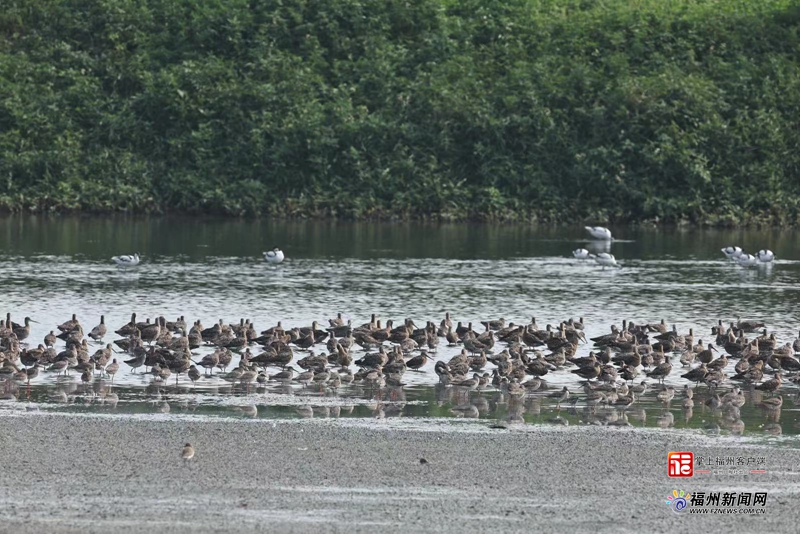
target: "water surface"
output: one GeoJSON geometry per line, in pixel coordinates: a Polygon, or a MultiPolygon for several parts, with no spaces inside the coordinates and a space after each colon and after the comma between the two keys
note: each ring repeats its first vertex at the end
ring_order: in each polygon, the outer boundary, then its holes
{"type": "MultiPolygon", "coordinates": [[[[454,225],[165,218],[136,219],[124,218],[15,216],[0,218],[0,276],[4,280],[0,310],[10,310],[18,323],[27,315],[37,321],[30,339],[38,344],[47,332],[76,312],[88,331],[103,313],[111,330],[126,323],[134,310],[140,318],[160,316],[199,319],[208,327],[220,317],[231,323],[249,317],[260,331],[281,320],[285,326],[308,326],[314,319],[324,324],[339,311],[357,325],[368,321],[370,314],[399,323],[408,316],[421,326],[427,320],[440,321],[446,311],[464,323],[502,317],[520,324],[535,317],[540,326],[583,316],[588,337],[602,334],[623,319],[653,323],[663,318],[683,332],[693,327],[696,338],[710,338],[710,329],[720,319],[727,323],[740,316],[764,320],[783,343],[797,337],[798,325],[792,312],[800,300],[800,243],[794,232],[771,230],[730,231],[650,228],[612,228],[619,241],[608,244],[589,242],[582,228],[462,224],[454,225]],[[733,243],[752,253],[770,247],[778,258],[774,265],[746,270],[725,260],[719,249],[733,243]],[[573,260],[571,250],[582,247],[614,253],[622,267],[604,270],[590,262],[573,260]],[[120,270],[110,262],[111,255],[140,252],[143,263],[134,269],[120,270]],[[288,260],[276,268],[265,264],[260,253],[276,245],[284,249],[288,260]]],[[[683,413],[680,390],[685,383],[678,362],[667,380],[679,393],[668,407],[655,400],[655,388],[625,413],[614,407],[587,408],[577,377],[564,370],[545,377],[554,389],[567,385],[579,399],[574,407],[558,406],[543,391],[516,401],[496,390],[470,391],[438,387],[432,360],[420,373],[405,373],[405,389],[369,391],[355,384],[335,392],[310,390],[299,385],[242,388],[218,378],[205,379],[192,387],[184,377],[178,383],[152,384],[153,376],[132,374],[124,364],[112,384],[99,380],[85,388],[75,375],[66,379],[42,372],[27,389],[23,384],[2,407],[20,410],[25,403],[56,410],[113,410],[132,411],[195,410],[209,414],[249,413],[257,405],[257,417],[285,417],[312,416],[477,417],[492,422],[616,424],[620,421],[657,427],[722,428],[743,421],[745,432],[793,434],[797,432],[796,387],[785,382],[783,413],[766,413],[759,406],[761,392],[748,392],[749,402],[735,418],[703,407],[708,392],[698,388],[693,414],[683,413]]],[[[460,349],[441,346],[438,357],[447,360],[460,349]]],[[[589,354],[589,344],[580,347],[578,356],[589,354]]],[[[198,349],[197,360],[211,349],[198,349]]]]}

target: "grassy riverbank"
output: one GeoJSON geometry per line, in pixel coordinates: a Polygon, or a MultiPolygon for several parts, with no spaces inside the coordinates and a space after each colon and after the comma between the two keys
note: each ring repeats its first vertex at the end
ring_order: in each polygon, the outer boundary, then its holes
{"type": "Polygon", "coordinates": [[[619,222],[663,221],[729,225],[762,223],[788,225],[800,222],[800,76],[798,72],[800,8],[791,0],[638,0],[417,0],[385,3],[362,0],[205,1],[9,0],[0,17],[0,210],[160,212],[361,218],[384,217],[619,222]]]}

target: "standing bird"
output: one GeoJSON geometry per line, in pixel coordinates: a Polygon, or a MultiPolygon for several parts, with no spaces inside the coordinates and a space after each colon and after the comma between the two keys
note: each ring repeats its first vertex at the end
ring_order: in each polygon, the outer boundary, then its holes
{"type": "MultiPolygon", "coordinates": [[[[595,362],[591,365],[570,371],[588,380],[596,378],[602,373],[602,367],[599,363],[595,362]]],[[[528,373],[537,376],[542,376],[547,373],[540,370],[531,369],[529,364],[528,373]]]]}
{"type": "Polygon", "coordinates": [[[156,319],[155,323],[149,324],[139,329],[140,335],[142,341],[149,342],[152,346],[152,343],[158,339],[166,322],[162,316],[156,319]]]}
{"type": "Polygon", "coordinates": [[[113,383],[114,375],[118,372],[119,368],[119,364],[118,364],[116,359],[113,359],[111,364],[107,365],[105,369],[106,374],[111,376],[112,383],[113,383]]]}
{"type": "Polygon", "coordinates": [[[288,367],[284,370],[271,376],[267,377],[272,380],[285,381],[290,381],[294,375],[295,369],[291,366],[286,366],[288,367]]]}
{"type": "Polygon", "coordinates": [[[220,353],[216,351],[209,355],[204,356],[200,362],[195,362],[196,364],[201,366],[207,371],[211,370],[211,374],[213,374],[213,368],[219,365],[219,357],[220,353]]]}
{"type": "Polygon", "coordinates": [[[101,340],[105,335],[107,331],[106,326],[104,322],[104,315],[101,315],[100,324],[96,326],[92,329],[88,335],[91,338],[96,341],[101,340]]]}
{"type": "Polygon", "coordinates": [[[700,366],[692,369],[688,372],[680,376],[683,378],[685,378],[691,381],[698,383],[704,380],[708,374],[708,371],[704,362],[700,366]]]}
{"type": "Polygon", "coordinates": [[[135,352],[134,357],[128,360],[123,361],[132,368],[132,372],[136,373],[135,372],[136,369],[144,364],[147,357],[147,351],[142,348],[135,352]]]}
{"type": "Polygon", "coordinates": [[[698,353],[695,358],[702,363],[707,364],[711,363],[714,358],[713,351],[719,352],[713,345],[709,343],[708,348],[698,353]]]}
{"type": "Polygon", "coordinates": [[[38,376],[40,364],[37,361],[32,367],[26,369],[25,372],[28,384],[30,384],[30,381],[38,376]]]}
{"type": "Polygon", "coordinates": [[[555,392],[550,394],[549,397],[557,399],[557,408],[560,408],[560,403],[569,399],[570,393],[567,387],[568,386],[564,386],[562,391],[555,392]]]}
{"type": "Polygon", "coordinates": [[[199,371],[195,365],[191,365],[187,374],[188,374],[189,379],[194,383],[198,380],[200,379],[201,375],[199,371]]]}
{"type": "Polygon", "coordinates": [[[59,375],[63,370],[66,375],[66,370],[69,364],[69,360],[63,359],[65,360],[59,360],[55,362],[49,367],[46,369],[49,371],[56,371],[59,375]]]}
{"type": "Polygon", "coordinates": [[[660,364],[647,374],[648,377],[655,378],[663,383],[664,378],[670,374],[672,367],[669,356],[665,356],[664,362],[660,364]]]}
{"type": "Polygon", "coordinates": [[[17,337],[18,340],[21,341],[25,340],[30,334],[31,329],[30,324],[31,322],[35,323],[37,321],[34,321],[28,317],[25,317],[23,326],[17,325],[13,327],[13,332],[17,337]]]}
{"type": "Polygon", "coordinates": [[[51,329],[50,333],[45,336],[44,340],[45,346],[49,347],[53,347],[56,343],[57,342],[57,338],[52,330],[51,329]]]}
{"type": "Polygon", "coordinates": [[[265,261],[272,264],[278,264],[283,262],[285,257],[283,251],[276,247],[273,250],[267,251],[263,253],[265,261]]]}
{"type": "Polygon", "coordinates": [[[183,448],[181,453],[181,457],[184,461],[184,464],[193,458],[195,454],[195,450],[190,443],[186,443],[183,448]]]}
{"type": "Polygon", "coordinates": [[[93,377],[93,369],[91,368],[87,368],[82,372],[81,377],[80,376],[82,382],[86,385],[87,385],[92,381],[93,377]]]}
{"type": "Polygon", "coordinates": [[[428,359],[427,353],[425,351],[421,351],[420,355],[417,356],[410,359],[406,364],[409,369],[418,370],[422,367],[427,363],[428,359]]]}

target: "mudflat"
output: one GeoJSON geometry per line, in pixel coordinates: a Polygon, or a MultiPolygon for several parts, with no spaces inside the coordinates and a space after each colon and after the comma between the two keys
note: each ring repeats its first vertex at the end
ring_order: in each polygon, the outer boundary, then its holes
{"type": "Polygon", "coordinates": [[[532,426],[492,430],[486,423],[386,420],[243,420],[190,417],[111,417],[36,413],[0,417],[0,452],[5,462],[0,474],[0,531],[33,532],[432,532],[691,532],[797,532],[800,524],[800,451],[795,440],[760,441],[677,431],[667,432],[632,428],[532,426]],[[768,492],[765,514],[695,515],[675,513],[665,502],[674,488],[691,492],[768,492]],[[708,457],[764,457],[763,474],[711,474],[682,479],[667,478],[667,452],[678,450],[708,457]],[[196,456],[186,463],[179,457],[186,441],[194,445],[196,456]]]}

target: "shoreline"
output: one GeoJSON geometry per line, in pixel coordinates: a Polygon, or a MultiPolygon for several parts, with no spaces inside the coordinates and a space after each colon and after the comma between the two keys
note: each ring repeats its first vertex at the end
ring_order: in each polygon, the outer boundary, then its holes
{"type": "Polygon", "coordinates": [[[696,221],[683,220],[665,221],[647,219],[643,220],[614,220],[599,218],[552,220],[539,218],[534,214],[510,217],[487,214],[463,217],[438,213],[432,214],[378,214],[363,216],[343,216],[326,213],[300,212],[291,214],[273,213],[253,213],[229,214],[214,212],[133,211],[117,210],[49,210],[9,209],[0,207],[0,217],[7,220],[23,217],[38,217],[46,219],[62,218],[83,219],[114,219],[134,221],[143,221],[152,219],[175,220],[193,220],[205,222],[227,222],[246,221],[294,223],[367,224],[379,223],[389,225],[413,224],[426,226],[449,225],[474,225],[548,228],[552,229],[573,228],[589,225],[606,225],[613,228],[684,230],[760,230],[789,231],[800,228],[800,220],[793,224],[779,224],[757,219],[739,223],[704,220],[696,221]]]}
{"type": "Polygon", "coordinates": [[[461,432],[417,422],[425,429],[402,428],[377,421],[257,420],[169,418],[114,418],[40,413],[0,417],[0,451],[10,460],[0,476],[1,525],[16,532],[136,531],[205,532],[228,531],[325,532],[420,531],[587,532],[670,532],[704,528],[709,534],[752,531],[795,532],[800,512],[792,503],[800,494],[800,449],[788,447],[770,447],[738,439],[719,439],[679,432],[658,432],[619,428],[534,426],[523,431],[489,429],[479,432],[461,432]],[[768,491],[767,513],[757,516],[686,517],[673,513],[663,501],[674,488],[690,491],[768,491]],[[698,476],[686,481],[666,477],[666,451],[687,449],[706,456],[754,454],[766,457],[766,474],[698,476]],[[190,465],[183,466],[178,454],[187,440],[198,450],[190,465]]]}
{"type": "MultiPolygon", "coordinates": [[[[38,407],[13,411],[0,409],[0,420],[46,417],[85,419],[118,420],[159,424],[179,423],[210,424],[221,423],[276,427],[280,425],[313,425],[337,427],[343,429],[363,429],[375,432],[407,432],[485,435],[493,436],[506,434],[525,435],[540,433],[569,434],[594,433],[598,432],[623,433],[629,432],[655,436],[670,435],[677,441],[686,441],[701,446],[740,446],[744,444],[753,449],[763,448],[771,450],[776,447],[793,446],[800,452],[800,435],[733,434],[727,431],[722,433],[710,429],[671,427],[667,429],[646,426],[599,424],[561,424],[552,422],[514,423],[488,418],[413,416],[353,417],[319,416],[272,417],[260,415],[254,418],[244,414],[211,415],[173,411],[165,413],[83,412],[58,411],[51,409],[42,410],[38,407]]],[[[797,470],[800,477],[800,462],[797,470]]]]}

